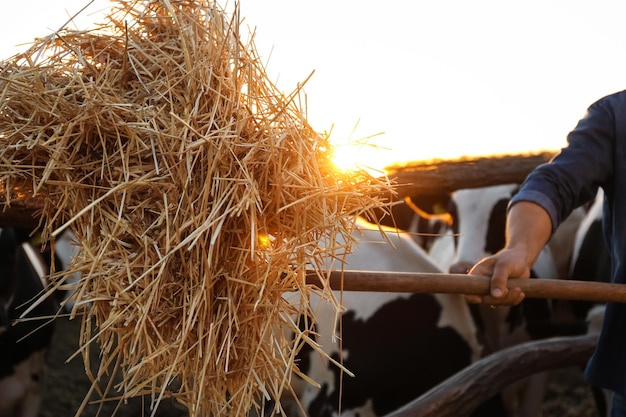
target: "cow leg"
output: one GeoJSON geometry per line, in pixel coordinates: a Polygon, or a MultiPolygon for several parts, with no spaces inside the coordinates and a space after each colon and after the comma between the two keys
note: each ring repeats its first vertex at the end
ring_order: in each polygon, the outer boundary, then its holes
{"type": "MultiPolygon", "coordinates": [[[[548,381],[548,373],[541,373],[521,380],[505,388],[502,392],[502,400],[508,416],[527,417],[537,417],[541,415],[541,408],[544,395],[547,389],[548,381]]],[[[507,323],[507,317],[511,312],[511,308],[502,306],[494,309],[484,305],[475,306],[479,312],[484,328],[483,328],[485,355],[529,341],[530,337],[522,327],[517,327],[512,333],[507,323]]]]}
{"type": "Polygon", "coordinates": [[[541,409],[545,392],[546,392],[548,387],[549,374],[547,371],[539,374],[534,375],[526,380],[525,388],[520,396],[519,413],[519,417],[537,417],[541,416],[541,409]]]}

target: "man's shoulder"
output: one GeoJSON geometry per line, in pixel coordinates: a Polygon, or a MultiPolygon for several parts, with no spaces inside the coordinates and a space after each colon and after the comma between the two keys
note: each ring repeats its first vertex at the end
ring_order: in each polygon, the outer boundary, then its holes
{"type": "Polygon", "coordinates": [[[626,102],[626,89],[620,91],[609,94],[597,100],[592,106],[605,104],[610,105],[621,105],[626,102]]]}
{"type": "Polygon", "coordinates": [[[612,120],[622,120],[626,114],[626,90],[622,90],[614,93],[609,94],[597,100],[588,107],[587,111],[587,115],[592,115],[603,117],[607,117],[612,120]]]}

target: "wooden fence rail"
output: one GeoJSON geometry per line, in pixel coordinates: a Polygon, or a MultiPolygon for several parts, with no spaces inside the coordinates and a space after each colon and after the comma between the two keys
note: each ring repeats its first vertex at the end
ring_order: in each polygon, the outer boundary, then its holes
{"type": "MultiPolygon", "coordinates": [[[[389,177],[396,183],[397,197],[388,196],[391,199],[402,199],[407,196],[419,196],[440,195],[464,188],[471,188],[510,183],[520,183],[537,165],[548,161],[555,152],[540,152],[542,153],[476,157],[470,157],[453,160],[444,160],[422,161],[387,167],[389,177]]],[[[0,227],[18,226],[31,227],[39,224],[38,213],[46,202],[45,190],[34,196],[31,183],[18,184],[8,191],[0,181],[0,204],[3,208],[0,212],[0,227]]]]}
{"type": "Polygon", "coordinates": [[[539,152],[541,153],[477,157],[469,157],[453,160],[440,160],[424,162],[419,162],[387,167],[389,177],[397,183],[398,198],[401,199],[407,196],[415,196],[438,195],[451,192],[459,189],[483,187],[487,186],[512,183],[521,183],[530,172],[539,165],[548,161],[554,156],[556,152],[539,152]]]}

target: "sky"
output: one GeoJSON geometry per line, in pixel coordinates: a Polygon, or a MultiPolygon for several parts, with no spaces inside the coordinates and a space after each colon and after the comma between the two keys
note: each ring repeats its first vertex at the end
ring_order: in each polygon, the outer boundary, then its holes
{"type": "MultiPolygon", "coordinates": [[[[626,87],[626,26],[623,21],[626,4],[623,0],[523,0],[450,0],[428,1],[384,0],[239,0],[243,33],[253,33],[257,51],[266,63],[266,72],[282,91],[290,93],[313,72],[313,77],[304,85],[309,123],[319,132],[329,132],[339,151],[343,142],[367,141],[370,145],[347,153],[367,166],[381,168],[393,162],[558,149],[565,145],[566,136],[594,100],[626,87]]],[[[0,58],[7,58],[20,49],[16,45],[50,33],[64,24],[69,16],[88,4],[88,0],[26,0],[8,3],[0,17],[0,58]]],[[[105,0],[95,0],[80,16],[77,25],[81,30],[102,19],[100,11],[112,4],[105,0]]],[[[234,10],[234,1],[219,2],[227,12],[234,10]]]]}

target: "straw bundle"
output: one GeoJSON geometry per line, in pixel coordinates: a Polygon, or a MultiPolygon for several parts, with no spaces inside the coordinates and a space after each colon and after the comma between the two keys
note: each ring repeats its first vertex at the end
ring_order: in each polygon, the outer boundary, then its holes
{"type": "MultiPolygon", "coordinates": [[[[292,361],[303,343],[311,343],[305,334],[299,334],[292,315],[301,314],[315,322],[305,303],[293,306],[282,295],[297,289],[305,298],[313,288],[305,286],[304,268],[319,270],[340,251],[350,250],[352,218],[386,204],[375,196],[391,192],[391,186],[364,173],[345,175],[333,168],[329,138],[311,129],[300,107],[300,89],[284,96],[269,80],[250,40],[245,44],[240,37],[238,10],[230,16],[213,2],[184,0],[118,1],[103,24],[86,31],[64,30],[34,42],[30,49],[0,63],[0,177],[8,191],[22,186],[47,197],[40,223],[43,240],[51,240],[69,226],[77,234],[81,251],[68,271],[83,274],[74,297],[78,306],[89,306],[83,317],[81,347],[84,359],[95,342],[101,350],[102,364],[93,378],[93,391],[104,398],[151,395],[155,407],[163,397],[175,397],[194,415],[243,415],[260,404],[259,398],[279,399],[297,365],[292,361]],[[103,377],[111,367],[122,374],[122,383],[111,388],[103,377]],[[337,245],[334,237],[339,236],[348,244],[337,245]]],[[[63,275],[57,275],[57,287],[63,284],[63,275]]]]}

